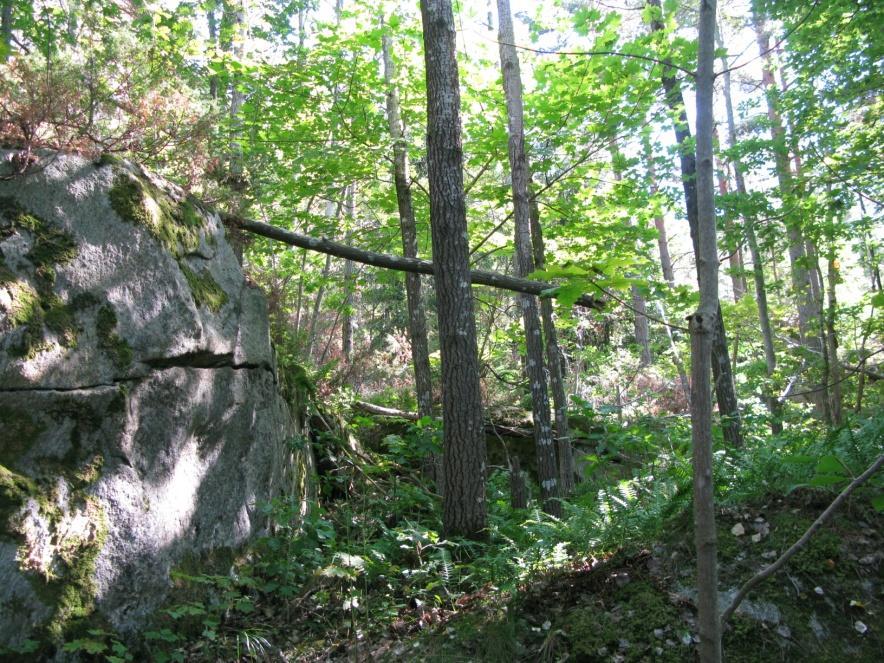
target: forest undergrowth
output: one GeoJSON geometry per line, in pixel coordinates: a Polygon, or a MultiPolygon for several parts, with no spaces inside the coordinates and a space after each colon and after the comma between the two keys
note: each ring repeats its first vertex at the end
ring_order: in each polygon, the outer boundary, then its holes
{"type": "MultiPolygon", "coordinates": [[[[238,557],[224,575],[176,573],[179,595],[191,598],[168,607],[140,645],[128,646],[111,633],[92,628],[64,647],[96,660],[194,661],[199,660],[658,661],[690,660],[695,647],[694,564],[690,513],[691,485],[688,429],[683,419],[670,419],[663,431],[659,420],[605,421],[606,439],[591,442],[593,453],[581,454],[585,476],[557,519],[540,510],[536,484],[527,510],[510,507],[508,472],[495,467],[488,482],[489,525],[483,541],[441,537],[440,499],[422,473],[427,454],[437,449],[439,432],[434,426],[356,415],[345,426],[312,435],[320,472],[318,505],[303,518],[298,505],[282,501],[264,506],[277,524],[275,531],[238,557]]],[[[880,660],[884,647],[881,612],[881,519],[872,502],[881,492],[880,478],[853,496],[849,503],[782,571],[752,592],[725,631],[724,648],[734,661],[809,660],[880,660]]],[[[716,477],[722,596],[725,604],[745,581],[795,542],[843,486],[871,462],[884,433],[884,417],[876,416],[828,432],[807,426],[789,429],[774,441],[749,434],[745,450],[716,452],[716,477]]]]}

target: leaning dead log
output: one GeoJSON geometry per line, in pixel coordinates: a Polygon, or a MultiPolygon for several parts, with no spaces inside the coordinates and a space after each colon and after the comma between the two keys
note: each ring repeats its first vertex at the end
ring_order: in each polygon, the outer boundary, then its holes
{"type": "MultiPolygon", "coordinates": [[[[396,418],[404,419],[410,421],[417,421],[419,417],[418,413],[378,405],[362,401],[353,401],[353,407],[362,412],[376,416],[396,418]]],[[[533,437],[533,430],[526,428],[516,427],[498,424],[491,421],[485,421],[485,428],[487,434],[496,434],[508,437],[527,438],[533,437]]]]}
{"type": "MultiPolygon", "coordinates": [[[[373,266],[400,271],[429,275],[433,275],[433,263],[419,258],[409,258],[359,249],[323,237],[319,238],[304,235],[279,228],[268,224],[223,213],[221,217],[224,223],[230,227],[260,235],[293,246],[373,266]]],[[[482,270],[470,270],[470,283],[539,296],[547,294],[555,297],[554,284],[482,270]]],[[[601,309],[604,305],[603,301],[589,294],[583,294],[574,304],[590,308],[601,309]]]]}

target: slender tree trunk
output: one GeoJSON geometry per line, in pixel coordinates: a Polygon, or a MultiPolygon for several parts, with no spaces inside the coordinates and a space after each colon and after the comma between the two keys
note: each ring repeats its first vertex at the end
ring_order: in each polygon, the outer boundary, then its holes
{"type": "MultiPolygon", "coordinates": [[[[243,168],[243,153],[242,146],[239,141],[242,128],[241,108],[245,98],[244,92],[240,88],[238,76],[234,76],[231,85],[230,93],[231,97],[229,113],[231,125],[230,156],[230,177],[234,190],[238,192],[242,188],[243,168]]],[[[245,0],[235,0],[230,16],[233,36],[232,51],[233,57],[240,62],[243,58],[246,39],[246,27],[245,0]]],[[[242,203],[241,197],[237,192],[234,208],[239,211],[242,203]]]]}
{"type": "Polygon", "coordinates": [[[828,348],[829,371],[828,378],[829,386],[830,412],[833,425],[839,426],[843,423],[842,406],[841,370],[837,352],[838,344],[835,326],[837,311],[836,285],[839,281],[838,268],[834,250],[832,250],[828,258],[827,271],[827,279],[828,301],[826,321],[826,336],[828,348]]]}
{"type": "Polygon", "coordinates": [[[690,320],[692,347],[692,429],[694,480],[694,524],[697,559],[698,619],[700,642],[698,648],[701,663],[717,663],[721,661],[721,638],[718,607],[718,578],[712,447],[710,364],[716,325],[711,324],[720,313],[718,297],[718,265],[714,192],[713,127],[715,0],[700,0],[698,69],[696,79],[697,132],[697,158],[698,276],[701,304],[690,320]]]}
{"type": "MultiPolygon", "coordinates": [[[[640,349],[640,366],[645,367],[652,363],[649,334],[649,326],[646,311],[646,303],[637,286],[633,285],[631,289],[631,302],[633,310],[633,324],[635,340],[640,349]]],[[[611,146],[612,165],[615,181],[622,182],[622,173],[617,163],[619,156],[619,149],[615,139],[611,146]]],[[[630,218],[629,225],[634,225],[634,221],[630,218]]]]}
{"type": "MultiPolygon", "coordinates": [[[[408,157],[401,119],[398,93],[395,82],[395,66],[392,55],[392,47],[389,34],[385,31],[382,38],[385,83],[387,87],[386,100],[387,118],[394,151],[394,180],[397,199],[404,257],[416,258],[418,254],[416,225],[411,193],[408,157]]],[[[432,385],[426,317],[422,302],[420,275],[407,273],[405,279],[409,325],[408,325],[418,411],[421,417],[432,417],[432,385]]]]}
{"type": "MultiPolygon", "coordinates": [[[[528,189],[529,175],[524,139],[522,92],[518,57],[516,51],[509,0],[498,0],[499,46],[508,121],[509,147],[515,226],[516,270],[518,276],[525,277],[534,270],[530,224],[529,193],[528,189]]],[[[561,515],[559,469],[555,445],[553,441],[546,373],[544,365],[544,350],[537,299],[529,295],[520,295],[526,345],[526,374],[530,387],[538,474],[544,511],[556,515],[561,515]]]]}
{"type": "Polygon", "coordinates": [[[12,35],[12,20],[13,0],[2,0],[2,4],[0,4],[0,41],[6,52],[4,60],[8,58],[8,50],[11,45],[12,35]]]}
{"type": "MultiPolygon", "coordinates": [[[[799,328],[802,344],[816,352],[821,352],[822,344],[819,334],[815,329],[815,301],[805,241],[801,227],[799,214],[794,212],[786,215],[785,221],[789,246],[788,250],[790,259],[792,284],[796,299],[799,319],[799,328]]],[[[770,35],[765,28],[763,20],[758,14],[753,12],[753,25],[760,54],[763,60],[762,83],[766,91],[767,107],[774,152],[777,177],[784,208],[797,203],[795,185],[792,175],[784,127],[775,103],[776,83],[769,50],[770,35]]]]}
{"type": "Polygon", "coordinates": [[[486,519],[485,479],[486,447],[480,388],[475,322],[469,270],[469,252],[463,179],[463,156],[461,135],[459,79],[456,56],[454,19],[450,0],[421,0],[427,95],[427,154],[432,238],[442,370],[443,416],[443,472],[444,476],[443,531],[447,535],[483,536],[486,519]]]}
{"type": "MultiPolygon", "coordinates": [[[[550,386],[552,391],[556,430],[556,440],[559,468],[559,477],[562,496],[567,496],[572,492],[577,475],[573,454],[573,449],[568,418],[568,403],[565,385],[565,370],[563,358],[559,344],[553,314],[553,305],[551,299],[545,297],[540,299],[541,316],[550,386]]],[[[545,252],[539,208],[535,199],[530,197],[530,216],[534,261],[536,269],[543,269],[545,262],[545,252]]]]}
{"type": "MultiPolygon", "coordinates": [[[[681,88],[671,69],[664,68],[662,79],[666,104],[675,117],[674,126],[676,141],[679,146],[681,171],[686,204],[686,210],[694,252],[699,264],[699,253],[696,166],[696,158],[690,147],[692,141],[681,88]]],[[[712,340],[712,369],[723,433],[726,441],[733,447],[742,446],[741,420],[723,320],[720,309],[712,320],[716,327],[712,340]]],[[[662,21],[652,21],[652,30],[663,32],[664,27],[662,21]]],[[[647,0],[650,5],[660,7],[660,0],[647,0]]]]}
{"type": "MultiPolygon", "coordinates": [[[[776,435],[782,433],[782,406],[775,394],[771,382],[775,373],[777,365],[768,305],[762,255],[759,249],[756,233],[754,217],[750,214],[743,216],[744,229],[752,260],[752,271],[763,344],[768,383],[765,388],[763,396],[771,416],[771,432],[776,435]]],[[[727,61],[722,59],[723,81],[723,89],[727,118],[729,147],[734,147],[737,141],[736,124],[731,94],[731,81],[727,61]]],[[[743,166],[736,158],[733,162],[734,176],[738,193],[744,197],[748,195],[744,177],[743,166]]],[[[724,46],[719,37],[719,47],[724,46]]]]}
{"type": "Polygon", "coordinates": [[[668,323],[664,306],[662,302],[657,301],[657,308],[669,341],[671,351],[674,364],[678,373],[681,386],[687,402],[690,406],[691,398],[691,392],[690,383],[677,345],[672,334],[672,331],[668,323]]]}
{"type": "MultiPolygon", "coordinates": [[[[354,328],[353,313],[354,299],[353,295],[354,287],[354,261],[346,260],[344,264],[343,285],[345,296],[342,317],[342,355],[345,363],[349,364],[352,360],[353,344],[353,332],[354,328]]],[[[347,189],[346,198],[346,218],[347,228],[345,232],[345,242],[349,244],[351,239],[353,225],[355,221],[355,185],[351,184],[347,189]]]]}
{"type": "MultiPolygon", "coordinates": [[[[655,227],[658,233],[657,239],[661,270],[664,278],[670,287],[674,287],[675,281],[671,258],[668,246],[668,238],[663,215],[659,214],[654,217],[655,227]]],[[[647,166],[648,177],[650,192],[652,196],[657,194],[658,190],[658,184],[651,149],[651,145],[649,141],[645,141],[644,146],[644,155],[647,166]]]]}
{"type": "MultiPolygon", "coordinates": [[[[207,17],[209,42],[213,51],[218,45],[218,29],[216,12],[217,6],[213,1],[207,8],[207,17]]],[[[217,100],[218,96],[218,76],[213,74],[209,78],[209,93],[212,100],[217,100]]]]}
{"type": "MultiPolygon", "coordinates": [[[[732,239],[736,231],[733,221],[725,216],[725,234],[728,239],[725,243],[725,249],[728,253],[728,258],[733,299],[736,303],[746,294],[747,287],[744,270],[741,241],[732,239]]],[[[724,197],[729,193],[728,176],[725,164],[720,164],[717,171],[719,194],[724,197]]]]}

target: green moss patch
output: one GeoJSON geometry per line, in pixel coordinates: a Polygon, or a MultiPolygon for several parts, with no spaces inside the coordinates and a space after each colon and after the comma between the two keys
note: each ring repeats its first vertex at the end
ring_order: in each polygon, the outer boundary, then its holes
{"type": "Polygon", "coordinates": [[[197,305],[208,309],[213,312],[219,311],[228,301],[228,295],[214,279],[207,269],[198,274],[183,264],[179,265],[188,283],[195,301],[197,305]]]}
{"type": "Polygon", "coordinates": [[[174,202],[171,197],[145,178],[137,177],[127,172],[119,172],[109,193],[111,206],[120,218],[131,223],[143,226],[171,253],[177,258],[197,250],[200,245],[200,239],[204,226],[203,220],[195,204],[189,199],[181,203],[174,202]]]}
{"type": "Polygon", "coordinates": [[[6,222],[4,226],[4,236],[16,230],[25,230],[33,236],[32,245],[26,257],[34,267],[38,288],[43,294],[50,293],[56,277],[55,269],[57,265],[64,264],[76,257],[78,250],[75,240],[67,233],[28,211],[13,198],[4,195],[0,199],[0,214],[6,222]]]}
{"type": "Polygon", "coordinates": [[[0,522],[3,526],[3,532],[8,531],[7,523],[12,515],[18,511],[28,498],[38,493],[35,482],[29,478],[10,469],[4,465],[0,465],[0,522]]]}
{"type": "Polygon", "coordinates": [[[0,464],[13,467],[22,454],[29,450],[40,434],[44,432],[45,426],[33,419],[29,413],[21,410],[0,405],[0,464]]]}
{"type": "Polygon", "coordinates": [[[116,331],[118,321],[113,309],[108,305],[104,305],[98,311],[96,321],[96,330],[99,347],[109,355],[115,366],[121,369],[128,367],[132,363],[133,351],[127,341],[119,336],[116,331]]]}

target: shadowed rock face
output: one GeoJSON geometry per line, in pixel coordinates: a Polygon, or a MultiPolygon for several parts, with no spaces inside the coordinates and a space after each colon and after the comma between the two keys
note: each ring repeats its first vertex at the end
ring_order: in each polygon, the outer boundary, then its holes
{"type": "MultiPolygon", "coordinates": [[[[16,646],[28,638],[61,640],[69,628],[84,619],[103,619],[122,632],[136,631],[169,594],[171,571],[186,560],[230,555],[267,524],[258,507],[276,496],[304,488],[291,481],[293,463],[305,463],[307,458],[293,458],[287,441],[296,431],[287,407],[278,394],[265,299],[247,284],[218,219],[175,188],[126,163],[95,163],[79,157],[46,153],[29,176],[0,181],[0,590],[0,646],[16,646]]],[[[0,151],[0,175],[9,172],[10,152],[0,151]]]]}

